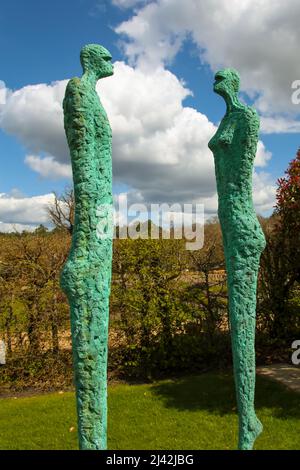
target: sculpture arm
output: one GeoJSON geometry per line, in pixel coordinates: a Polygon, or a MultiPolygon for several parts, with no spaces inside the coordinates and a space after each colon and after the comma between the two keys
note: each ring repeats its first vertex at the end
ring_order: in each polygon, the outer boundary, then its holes
{"type": "Polygon", "coordinates": [[[69,146],[72,151],[82,151],[86,141],[87,128],[86,130],[86,123],[88,119],[86,115],[88,110],[88,106],[84,102],[85,95],[80,78],[74,78],[69,81],[67,86],[63,105],[65,120],[64,122],[65,130],[69,146]]]}

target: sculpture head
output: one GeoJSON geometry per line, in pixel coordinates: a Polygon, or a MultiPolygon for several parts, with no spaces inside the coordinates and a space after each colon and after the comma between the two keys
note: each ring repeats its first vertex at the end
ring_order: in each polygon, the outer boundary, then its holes
{"type": "Polygon", "coordinates": [[[95,44],[90,44],[83,47],[80,54],[80,58],[84,73],[91,72],[95,74],[97,79],[104,78],[113,75],[113,66],[111,62],[112,57],[108,50],[102,46],[95,44]]]}
{"type": "Polygon", "coordinates": [[[240,78],[239,73],[234,69],[229,68],[218,71],[215,76],[214,89],[215,92],[224,98],[228,97],[232,98],[238,94],[240,86],[240,78]]]}

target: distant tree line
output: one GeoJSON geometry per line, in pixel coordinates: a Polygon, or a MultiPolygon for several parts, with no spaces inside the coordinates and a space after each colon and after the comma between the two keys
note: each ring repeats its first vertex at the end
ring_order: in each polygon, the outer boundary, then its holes
{"type": "MultiPolygon", "coordinates": [[[[225,268],[220,227],[216,219],[206,222],[204,247],[197,251],[186,251],[184,240],[115,240],[114,247],[111,305],[109,371],[113,373],[150,378],[160,374],[228,366],[231,360],[225,268]]],[[[69,311],[66,299],[59,286],[60,272],[68,254],[74,220],[74,197],[71,189],[61,197],[56,196],[54,205],[49,208],[49,216],[55,227],[52,231],[41,226],[32,233],[0,234],[0,339],[5,339],[8,355],[8,366],[1,369],[0,383],[18,382],[21,375],[27,384],[42,378],[56,384],[56,374],[61,376],[61,384],[72,377],[71,365],[69,311]]],[[[267,240],[267,247],[262,256],[258,287],[257,328],[258,361],[289,360],[291,343],[300,337],[300,249],[299,245],[300,205],[300,151],[295,158],[290,164],[285,177],[278,181],[276,209],[270,218],[260,218],[267,240]]]]}

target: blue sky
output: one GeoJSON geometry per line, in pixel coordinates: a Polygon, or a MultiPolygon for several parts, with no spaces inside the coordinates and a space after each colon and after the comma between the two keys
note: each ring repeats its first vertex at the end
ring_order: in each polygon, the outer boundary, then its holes
{"type": "Polygon", "coordinates": [[[7,66],[3,68],[3,79],[14,89],[29,84],[48,82],[66,78],[81,71],[78,61],[78,52],[83,45],[90,42],[104,42],[110,47],[115,58],[120,60],[121,54],[117,46],[118,36],[113,32],[113,27],[127,17],[128,13],[110,5],[110,2],[103,2],[103,9],[97,9],[95,0],[76,0],[68,1],[53,0],[49,2],[34,0],[27,0],[23,2],[19,0],[4,0],[1,4],[1,15],[0,19],[1,33],[1,40],[0,49],[3,62],[7,66]]]}
{"type": "MultiPolygon", "coordinates": [[[[110,1],[98,2],[94,0],[54,0],[50,2],[35,0],[4,0],[1,4],[0,27],[0,52],[4,66],[0,79],[4,81],[8,88],[15,90],[30,84],[47,83],[68,78],[82,73],[78,57],[79,51],[84,44],[91,43],[101,43],[109,48],[115,60],[120,60],[123,56],[117,44],[119,39],[112,27],[128,17],[128,12],[113,6],[110,1]]],[[[0,181],[1,187],[0,192],[10,192],[14,187],[29,196],[55,191],[61,192],[70,180],[51,181],[37,176],[24,162],[26,150],[15,136],[8,135],[0,130],[0,143],[1,153],[5,161],[5,172],[1,173],[0,181]]]]}
{"type": "Polygon", "coordinates": [[[117,65],[115,76],[100,83],[99,92],[104,101],[112,124],[114,139],[114,188],[116,193],[128,192],[132,201],[204,202],[208,214],[216,213],[216,199],[212,157],[206,143],[225,113],[224,103],[212,90],[214,72],[220,67],[235,66],[241,74],[243,99],[258,108],[262,121],[259,151],[254,180],[254,199],[258,212],[268,214],[273,209],[276,179],[281,176],[298,149],[300,128],[299,109],[290,100],[292,80],[300,79],[300,65],[297,61],[296,51],[300,40],[296,18],[300,9],[296,1],[290,0],[288,5],[270,0],[258,0],[255,5],[249,0],[236,1],[234,18],[225,0],[220,0],[217,9],[215,1],[177,0],[72,0],[44,2],[36,0],[2,0],[0,16],[0,39],[2,94],[0,105],[0,146],[4,167],[0,177],[0,221],[3,229],[9,230],[14,223],[23,227],[47,222],[43,210],[53,190],[59,193],[70,183],[68,157],[63,134],[60,108],[66,80],[81,73],[79,54],[81,47],[88,43],[100,43],[110,50],[117,65]],[[255,21],[261,11],[259,28],[255,21]]]}

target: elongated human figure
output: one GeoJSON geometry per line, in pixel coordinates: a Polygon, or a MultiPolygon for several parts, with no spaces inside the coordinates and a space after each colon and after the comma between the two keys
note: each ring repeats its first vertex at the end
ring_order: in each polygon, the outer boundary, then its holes
{"type": "Polygon", "coordinates": [[[234,370],[239,419],[239,449],[251,450],[256,438],[262,431],[262,426],[256,415],[254,406],[255,386],[255,339],[257,279],[261,254],[265,247],[265,238],[253,207],[252,192],[252,178],[253,164],[256,153],[259,133],[259,117],[254,109],[243,104],[239,101],[238,94],[240,82],[239,74],[234,69],[226,69],[218,72],[215,77],[214,91],[225,99],[227,108],[226,113],[215,135],[208,144],[214,155],[219,206],[218,213],[222,231],[228,282],[229,308],[234,370]]]}
{"type": "Polygon", "coordinates": [[[70,253],[61,275],[61,285],[67,296],[70,304],[73,358],[76,389],[79,441],[80,449],[107,449],[107,352],[110,286],[111,280],[112,248],[111,220],[112,194],[111,130],[106,113],[96,91],[97,80],[114,74],[110,53],[100,45],[86,45],[81,52],[81,62],[84,72],[82,78],[73,78],[68,83],[63,106],[65,130],[70,150],[73,174],[75,198],[75,220],[70,253]]]}

